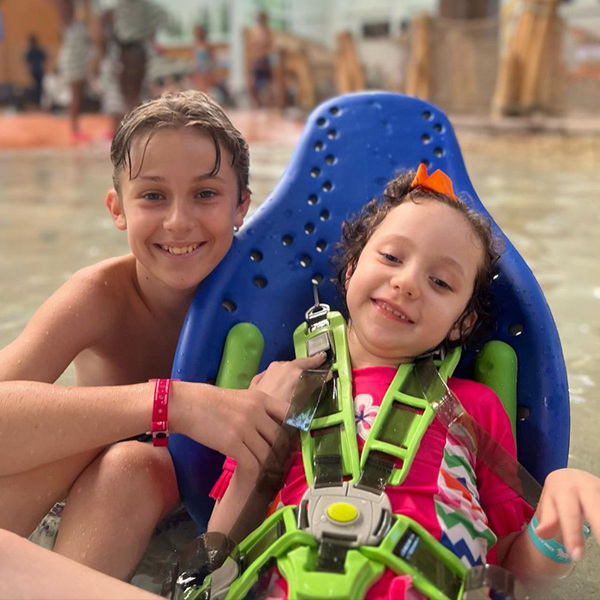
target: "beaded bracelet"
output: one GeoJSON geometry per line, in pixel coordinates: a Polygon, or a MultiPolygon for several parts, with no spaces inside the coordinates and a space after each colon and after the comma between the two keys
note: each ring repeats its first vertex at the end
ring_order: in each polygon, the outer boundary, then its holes
{"type": "Polygon", "coordinates": [[[571,558],[566,547],[562,544],[554,539],[543,539],[539,537],[535,531],[539,524],[539,522],[535,513],[528,527],[528,533],[533,543],[540,552],[553,561],[559,563],[566,564],[571,562],[571,558]]]}
{"type": "Polygon", "coordinates": [[[171,382],[173,380],[167,379],[151,379],[150,381],[155,383],[152,417],[152,426],[151,430],[153,446],[167,446],[169,433],[168,430],[168,406],[171,382]]]}

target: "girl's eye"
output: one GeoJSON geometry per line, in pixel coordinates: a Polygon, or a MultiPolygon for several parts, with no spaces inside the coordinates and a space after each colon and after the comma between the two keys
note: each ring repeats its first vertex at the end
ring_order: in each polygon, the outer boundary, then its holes
{"type": "Polygon", "coordinates": [[[198,197],[204,199],[208,199],[212,198],[216,196],[216,192],[212,190],[202,190],[195,195],[198,197]]]}
{"type": "Polygon", "coordinates": [[[451,290],[450,286],[444,281],[440,279],[435,277],[431,277],[431,281],[438,287],[446,289],[451,290]]]}
{"type": "Polygon", "coordinates": [[[384,260],[389,262],[396,263],[401,263],[401,260],[397,257],[391,254],[387,253],[380,253],[380,254],[384,260]]]}
{"type": "Polygon", "coordinates": [[[162,194],[161,194],[157,192],[146,192],[142,194],[142,197],[147,200],[153,200],[153,201],[162,199],[162,194]]]}

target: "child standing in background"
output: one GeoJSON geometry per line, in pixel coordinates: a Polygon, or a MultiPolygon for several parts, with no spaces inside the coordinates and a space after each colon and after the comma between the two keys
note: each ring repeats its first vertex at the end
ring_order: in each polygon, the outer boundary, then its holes
{"type": "Polygon", "coordinates": [[[76,9],[74,0],[58,0],[57,4],[62,24],[62,41],[58,59],[59,71],[64,82],[69,85],[71,94],[69,109],[69,115],[71,139],[74,143],[87,142],[92,138],[80,130],[80,118],[83,96],[88,77],[88,72],[90,53],[90,42],[86,25],[76,19],[76,9]]]}
{"type": "Polygon", "coordinates": [[[210,92],[210,90],[213,85],[213,74],[215,66],[213,50],[211,45],[206,38],[206,32],[204,26],[197,26],[194,30],[195,43],[193,50],[193,82],[195,89],[206,92],[210,92]]]}

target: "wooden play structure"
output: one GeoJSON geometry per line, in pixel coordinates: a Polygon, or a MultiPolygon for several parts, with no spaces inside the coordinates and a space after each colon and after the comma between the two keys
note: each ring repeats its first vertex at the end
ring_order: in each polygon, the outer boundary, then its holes
{"type": "Polygon", "coordinates": [[[432,81],[433,77],[432,68],[432,38],[433,20],[429,15],[423,14],[415,17],[411,23],[412,31],[406,77],[406,94],[426,100],[432,99],[432,81]]]}
{"type": "MultiPolygon", "coordinates": [[[[283,108],[292,103],[303,110],[307,111],[312,110],[317,103],[336,93],[346,93],[364,90],[366,86],[364,69],[360,61],[352,35],[348,30],[337,34],[335,51],[325,45],[287,31],[273,31],[273,45],[276,58],[273,65],[273,71],[276,100],[279,107],[283,108]]],[[[246,42],[246,56],[250,55],[246,42]]]]}
{"type": "Polygon", "coordinates": [[[360,61],[354,40],[350,31],[344,31],[338,34],[336,41],[335,66],[335,79],[338,94],[345,94],[364,90],[366,86],[365,75],[364,69],[360,61]]]}
{"type": "Polygon", "coordinates": [[[499,115],[517,115],[528,114],[536,110],[550,114],[560,112],[562,108],[559,98],[564,95],[560,93],[560,85],[564,86],[565,80],[564,67],[561,63],[561,54],[562,24],[557,13],[559,0],[522,0],[515,8],[511,21],[508,25],[508,32],[506,45],[498,72],[497,83],[492,106],[493,113],[499,115]]]}

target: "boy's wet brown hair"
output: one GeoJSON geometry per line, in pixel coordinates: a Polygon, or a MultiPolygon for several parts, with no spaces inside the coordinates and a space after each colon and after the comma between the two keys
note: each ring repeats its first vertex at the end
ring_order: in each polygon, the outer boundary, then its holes
{"type": "Polygon", "coordinates": [[[490,221],[483,215],[469,208],[463,201],[421,186],[411,187],[416,172],[408,172],[396,177],[386,185],[382,198],[376,198],[367,203],[361,211],[343,224],[341,238],[337,245],[333,260],[337,274],[335,282],[347,314],[347,307],[345,303],[348,274],[354,272],[361,254],[371,236],[392,209],[408,201],[418,204],[427,201],[437,201],[452,207],[463,215],[476,235],[484,251],[484,257],[475,279],[473,292],[468,304],[459,320],[461,338],[456,342],[443,342],[448,347],[458,345],[477,346],[488,338],[495,326],[496,315],[491,288],[491,283],[495,274],[495,267],[500,255],[501,243],[493,237],[490,221]],[[477,315],[477,319],[473,327],[464,329],[462,325],[467,316],[474,311],[477,315]]]}
{"type": "Polygon", "coordinates": [[[215,146],[216,156],[215,164],[210,174],[215,175],[221,167],[222,149],[226,150],[231,158],[231,165],[236,175],[238,185],[239,203],[242,199],[240,194],[249,187],[249,153],[248,146],[242,135],[233,125],[220,106],[205,93],[198,91],[187,91],[174,94],[169,94],[142,104],[126,115],[118,127],[112,142],[110,155],[113,166],[113,185],[120,197],[120,174],[128,167],[130,180],[136,178],[138,173],[132,173],[131,146],[134,141],[142,136],[147,136],[140,165],[143,164],[146,148],[154,133],[166,129],[193,128],[211,137],[215,146]]]}

